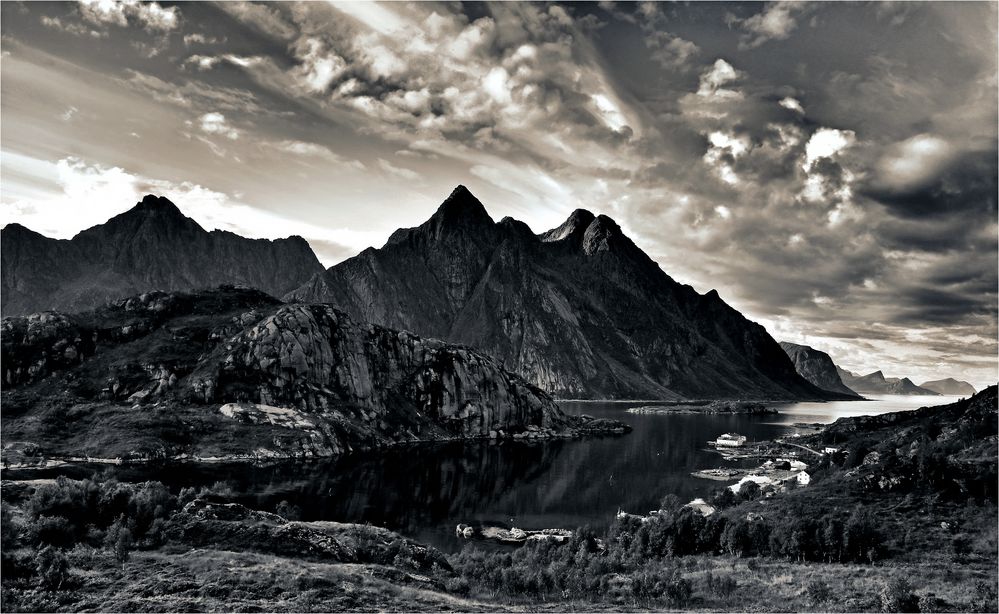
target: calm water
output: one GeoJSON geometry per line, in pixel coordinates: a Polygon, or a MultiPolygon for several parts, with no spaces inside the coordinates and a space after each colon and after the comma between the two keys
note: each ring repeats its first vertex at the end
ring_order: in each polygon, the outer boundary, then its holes
{"type": "MultiPolygon", "coordinates": [[[[303,508],[303,518],[368,523],[389,528],[448,551],[460,549],[464,542],[453,535],[457,523],[495,523],[526,528],[606,526],[618,509],[642,514],[654,508],[663,495],[673,492],[685,500],[707,495],[723,483],[692,478],[689,472],[725,463],[705,443],[722,433],[735,431],[756,440],[786,434],[796,422],[830,422],[840,417],[913,409],[926,405],[952,402],[950,397],[893,397],[864,402],[800,403],[781,406],[781,416],[637,415],[625,413],[627,408],[648,403],[563,402],[564,411],[618,419],[633,425],[633,432],[624,436],[540,443],[515,442],[454,444],[416,447],[375,455],[359,455],[331,461],[283,463],[265,466],[218,465],[115,468],[122,480],[158,479],[175,488],[230,480],[246,505],[271,510],[284,498],[303,508]]],[[[4,472],[4,478],[45,477],[61,473],[77,477],[89,476],[95,468],[80,466],[42,472],[4,472]]]]}

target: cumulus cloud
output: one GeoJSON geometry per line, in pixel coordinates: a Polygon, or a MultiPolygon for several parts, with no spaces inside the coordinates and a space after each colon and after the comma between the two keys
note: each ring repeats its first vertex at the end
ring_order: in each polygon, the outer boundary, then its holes
{"type": "Polygon", "coordinates": [[[746,19],[729,18],[730,23],[737,24],[746,32],[740,40],[740,49],[748,49],[758,47],[772,40],[782,40],[788,38],[798,25],[796,17],[809,9],[808,4],[803,2],[781,0],[781,1],[767,3],[762,11],[746,19]]]}
{"type": "Polygon", "coordinates": [[[149,31],[168,32],[178,27],[180,20],[180,11],[175,7],[164,8],[158,2],[140,2],[136,0],[79,0],[79,9],[84,19],[96,25],[113,25],[126,28],[130,22],[137,23],[149,31]]]}
{"type": "Polygon", "coordinates": [[[224,115],[217,112],[210,112],[202,115],[199,119],[199,127],[205,133],[222,136],[231,140],[235,140],[239,138],[239,131],[227,123],[224,115]]]}
{"type": "Polygon", "coordinates": [[[680,68],[685,67],[691,58],[700,52],[700,48],[692,42],[667,32],[658,31],[648,34],[645,39],[646,44],[652,51],[649,57],[665,68],[680,68]]]}

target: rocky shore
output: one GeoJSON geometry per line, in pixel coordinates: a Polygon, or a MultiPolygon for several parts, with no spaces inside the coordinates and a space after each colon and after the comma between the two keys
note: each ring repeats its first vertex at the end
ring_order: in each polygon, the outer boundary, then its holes
{"type": "Polygon", "coordinates": [[[754,401],[707,401],[703,402],[689,402],[658,405],[652,405],[630,408],[626,411],[633,414],[658,415],[685,414],[732,414],[755,415],[774,415],[779,413],[777,409],[764,402],[754,401]]]}

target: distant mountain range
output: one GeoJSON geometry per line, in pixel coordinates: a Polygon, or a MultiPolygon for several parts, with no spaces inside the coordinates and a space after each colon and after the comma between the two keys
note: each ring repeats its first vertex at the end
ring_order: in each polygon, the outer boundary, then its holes
{"type": "Polygon", "coordinates": [[[970,383],[952,378],[928,381],[918,385],[922,388],[936,392],[942,395],[969,396],[976,394],[976,390],[970,383]]]}
{"type": "Polygon", "coordinates": [[[839,374],[836,366],[828,354],[810,347],[781,341],[780,346],[786,352],[793,362],[798,373],[811,383],[823,389],[859,398],[856,392],[844,384],[839,374]]]}
{"type": "Polygon", "coordinates": [[[18,224],[9,224],[0,231],[0,271],[3,315],[20,315],[44,310],[79,311],[94,308],[124,296],[154,290],[171,291],[213,287],[223,284],[246,285],[279,296],[299,286],[323,268],[306,241],[298,236],[278,240],[248,239],[227,231],[206,231],[165,198],[148,195],[132,208],[102,224],[83,231],[68,241],[45,237],[18,224]]]}
{"type": "Polygon", "coordinates": [[[859,393],[864,394],[929,395],[939,395],[935,391],[917,386],[908,378],[885,378],[880,370],[863,376],[855,374],[837,367],[838,372],[845,385],[859,393]]]}
{"type": "Polygon", "coordinates": [[[823,389],[856,396],[858,394],[939,395],[969,396],[975,394],[975,390],[969,383],[951,378],[926,382],[918,386],[908,378],[885,378],[881,370],[863,376],[852,373],[837,366],[828,354],[812,347],[785,342],[779,344],[792,360],[798,373],[808,381],[823,389]]]}
{"type": "Polygon", "coordinates": [[[704,295],[674,281],[627,237],[611,218],[579,209],[560,226],[537,236],[523,223],[509,217],[495,223],[480,202],[464,187],[459,185],[424,225],[395,231],[382,249],[370,248],[312,278],[300,288],[285,295],[285,301],[330,302],[358,319],[482,349],[533,383],[557,396],[581,398],[731,398],[804,399],[843,396],[821,390],[798,376],[791,361],[767,332],[726,304],[713,290],[704,295]]]}

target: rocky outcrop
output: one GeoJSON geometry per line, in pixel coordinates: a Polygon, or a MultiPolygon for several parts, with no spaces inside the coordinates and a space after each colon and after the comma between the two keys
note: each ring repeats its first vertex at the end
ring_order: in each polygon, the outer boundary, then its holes
{"type": "Polygon", "coordinates": [[[305,240],[296,236],[278,240],[248,239],[226,231],[207,232],[166,198],[147,195],[132,209],[113,218],[104,224],[82,231],[70,240],[59,240],[46,237],[17,224],[9,224],[0,233],[0,286],[3,298],[0,308],[3,315],[16,315],[48,310],[76,312],[96,307],[125,296],[152,291],[172,291],[214,287],[221,284],[238,284],[253,287],[278,296],[298,287],[323,268],[305,240]]]}
{"type": "Polygon", "coordinates": [[[81,314],[47,313],[3,320],[2,357],[4,376],[5,442],[32,443],[35,459],[61,455],[112,458],[267,458],[297,456],[326,456],[411,442],[475,438],[548,438],[624,432],[628,428],[616,421],[587,419],[563,414],[549,395],[502,368],[494,359],[465,347],[359,322],[328,305],[282,305],[260,291],[227,287],[215,291],[190,294],[149,293],[81,314]]]}
{"type": "Polygon", "coordinates": [[[780,342],[781,348],[786,352],[793,363],[797,372],[808,381],[822,389],[853,396],[859,396],[842,382],[836,367],[829,355],[813,348],[788,342],[780,342]]]}
{"type": "Polygon", "coordinates": [[[607,217],[578,209],[558,228],[535,236],[525,224],[509,218],[494,223],[480,202],[465,188],[459,185],[424,225],[396,231],[382,249],[370,249],[327,270],[284,297],[288,300],[330,303],[358,319],[470,346],[496,357],[503,365],[549,393],[563,397],[662,399],[713,398],[801,399],[842,396],[824,392],[797,375],[789,359],[765,330],[725,304],[714,290],[704,295],[672,280],[607,217]]]}
{"type": "Polygon", "coordinates": [[[451,574],[452,569],[445,556],[436,549],[405,538],[386,529],[370,526],[329,522],[304,522],[290,521],[274,513],[253,510],[237,503],[219,503],[197,498],[185,506],[182,511],[171,518],[165,532],[171,540],[191,546],[261,552],[281,556],[291,556],[315,560],[365,564],[397,565],[425,572],[435,567],[440,573],[451,574]]]}
{"type": "Polygon", "coordinates": [[[837,372],[846,386],[862,394],[922,395],[937,396],[937,392],[917,386],[908,378],[886,378],[880,370],[866,375],[860,376],[837,367],[837,372]]]}
{"type": "Polygon", "coordinates": [[[927,389],[942,395],[965,396],[975,395],[976,389],[968,382],[957,380],[953,378],[947,378],[945,379],[928,381],[919,385],[920,388],[927,389]]]}

